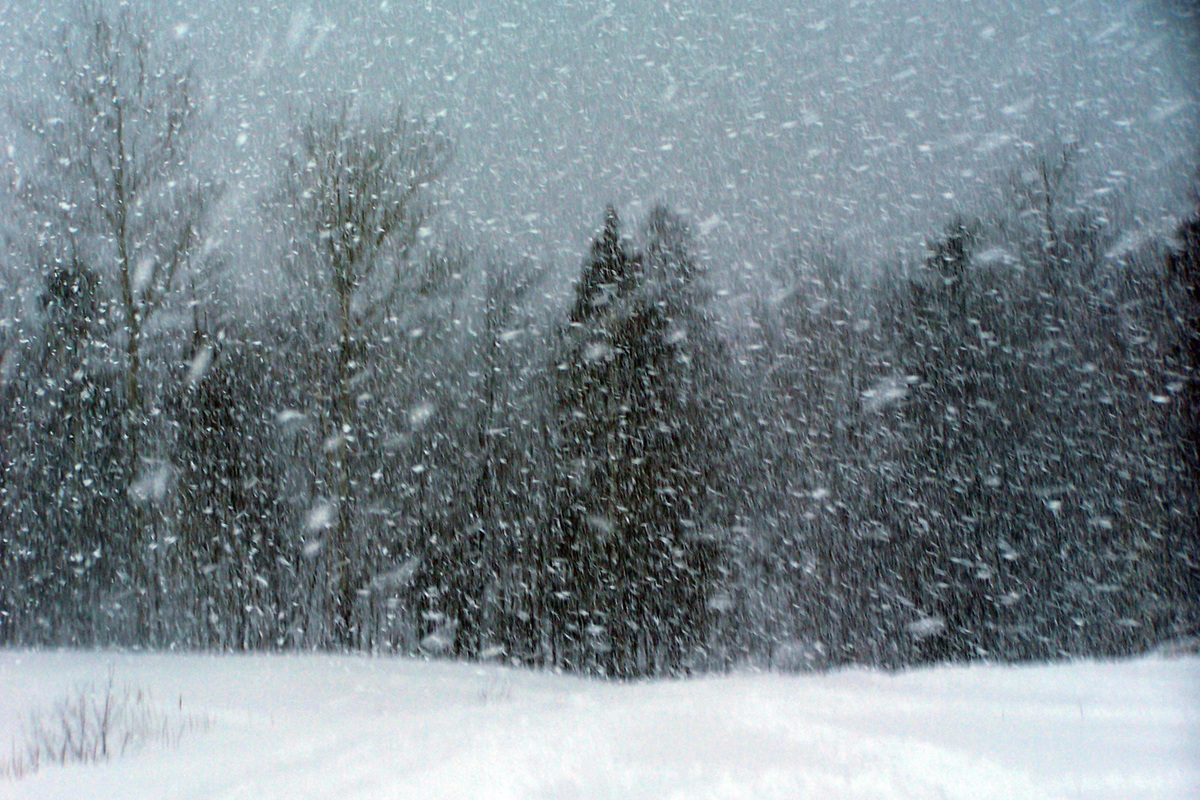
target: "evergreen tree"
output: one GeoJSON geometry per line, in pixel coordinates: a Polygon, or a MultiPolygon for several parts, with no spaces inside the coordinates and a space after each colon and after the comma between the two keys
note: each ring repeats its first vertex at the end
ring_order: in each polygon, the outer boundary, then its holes
{"type": "Polygon", "coordinates": [[[111,598],[111,587],[122,582],[120,573],[128,567],[111,549],[120,538],[126,488],[120,472],[110,468],[122,455],[119,391],[111,377],[106,344],[108,306],[97,290],[98,276],[76,257],[54,259],[46,269],[41,303],[43,314],[41,335],[14,379],[18,388],[10,408],[3,409],[7,419],[0,489],[0,528],[5,531],[4,561],[0,566],[6,612],[4,630],[11,642],[73,644],[105,643],[121,637],[122,601],[111,598]]]}
{"type": "MultiPolygon", "coordinates": [[[[177,429],[173,458],[178,471],[174,521],[178,539],[171,558],[175,580],[173,636],[182,643],[216,646],[222,649],[247,649],[284,644],[294,614],[291,605],[303,553],[288,531],[296,516],[281,501],[280,454],[276,452],[275,409],[271,408],[273,368],[262,344],[231,336],[223,330],[214,335],[197,330],[181,389],[168,405],[177,429]]],[[[259,330],[256,334],[264,339],[272,332],[259,330]]]]}
{"type": "Polygon", "coordinates": [[[1177,327],[1170,357],[1175,374],[1169,384],[1179,396],[1181,406],[1179,432],[1179,440],[1193,486],[1200,486],[1200,190],[1197,190],[1194,213],[1177,227],[1175,245],[1166,256],[1166,290],[1171,302],[1169,310],[1177,327]]]}
{"type": "Polygon", "coordinates": [[[660,207],[649,215],[646,250],[632,254],[621,237],[617,214],[610,208],[579,282],[564,339],[565,357],[560,366],[557,455],[571,477],[561,488],[552,573],[556,583],[558,633],[569,664],[619,676],[679,671],[704,641],[708,625],[707,598],[713,576],[714,544],[707,530],[709,505],[716,503],[715,464],[721,450],[721,414],[713,387],[721,385],[721,350],[704,309],[706,294],[689,251],[686,230],[677,216],[660,207]]]}

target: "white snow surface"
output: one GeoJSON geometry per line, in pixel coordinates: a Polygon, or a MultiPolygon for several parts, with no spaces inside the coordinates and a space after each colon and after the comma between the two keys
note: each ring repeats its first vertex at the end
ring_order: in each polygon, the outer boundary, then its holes
{"type": "Polygon", "coordinates": [[[1123,662],[1020,666],[939,667],[894,674],[862,669],[798,676],[746,673],[698,679],[618,684],[516,669],[383,657],[320,655],[234,655],[0,650],[0,757],[34,707],[49,708],[74,687],[114,679],[149,690],[158,702],[210,717],[209,730],[188,733],[176,747],[158,746],[100,765],[50,766],[19,780],[0,781],[0,799],[167,798],[175,799],[366,798],[674,799],[691,798],[957,798],[1011,800],[1022,798],[1200,798],[1200,657],[1155,657],[1123,662]]]}

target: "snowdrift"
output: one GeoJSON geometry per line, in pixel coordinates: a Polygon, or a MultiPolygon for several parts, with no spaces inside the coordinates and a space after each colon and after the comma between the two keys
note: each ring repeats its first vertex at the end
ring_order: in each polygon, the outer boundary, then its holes
{"type": "Polygon", "coordinates": [[[149,798],[168,800],[420,798],[572,799],[687,798],[971,798],[1200,798],[1200,659],[1193,655],[1113,663],[935,668],[894,674],[865,670],[798,676],[750,674],[622,685],[499,667],[332,655],[202,655],[0,651],[0,759],[35,708],[48,709],[77,686],[114,679],[149,691],[163,707],[203,716],[207,725],[187,732],[174,745],[154,745],[104,764],[44,766],[34,775],[0,782],[0,797],[22,800],[65,798],[149,798]]]}

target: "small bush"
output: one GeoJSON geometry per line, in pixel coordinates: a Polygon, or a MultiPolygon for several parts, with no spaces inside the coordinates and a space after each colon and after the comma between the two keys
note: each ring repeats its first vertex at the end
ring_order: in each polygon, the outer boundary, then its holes
{"type": "Polygon", "coordinates": [[[167,709],[155,704],[147,690],[127,684],[118,686],[110,672],[106,682],[98,687],[94,684],[78,686],[49,710],[35,708],[11,745],[10,755],[0,758],[0,778],[17,779],[36,772],[45,764],[97,763],[134,752],[149,744],[176,746],[185,733],[209,728],[210,721],[207,717],[185,714],[181,695],[175,708],[167,709]]]}
{"type": "Polygon", "coordinates": [[[477,691],[477,700],[484,705],[488,705],[509,702],[512,698],[512,681],[504,675],[492,675],[484,686],[477,691]]]}

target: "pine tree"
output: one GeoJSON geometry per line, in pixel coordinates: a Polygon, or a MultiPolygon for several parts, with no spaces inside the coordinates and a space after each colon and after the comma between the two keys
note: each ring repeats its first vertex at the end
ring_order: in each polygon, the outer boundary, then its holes
{"type": "Polygon", "coordinates": [[[1200,485],[1200,190],[1197,190],[1195,210],[1191,216],[1180,224],[1176,232],[1176,245],[1169,253],[1166,260],[1168,292],[1174,303],[1174,315],[1178,329],[1171,359],[1177,372],[1178,390],[1182,407],[1180,441],[1193,485],[1200,485]]]}
{"type": "Polygon", "coordinates": [[[76,257],[58,258],[45,268],[41,335],[15,376],[16,398],[3,410],[8,422],[0,450],[4,455],[0,488],[0,529],[5,530],[4,558],[0,568],[6,634],[9,642],[85,644],[108,643],[121,626],[110,626],[111,618],[124,616],[118,604],[103,601],[129,564],[112,552],[112,542],[120,540],[126,487],[120,472],[109,468],[122,454],[119,389],[108,368],[105,316],[110,308],[99,294],[97,275],[76,257]]]}
{"type": "Polygon", "coordinates": [[[564,336],[565,357],[559,366],[557,455],[571,477],[561,488],[552,572],[557,602],[557,628],[569,665],[620,676],[679,671],[704,640],[708,622],[706,604],[715,558],[713,542],[706,534],[708,503],[714,502],[716,457],[721,450],[720,412],[712,388],[720,385],[721,350],[704,309],[706,294],[689,253],[685,227],[673,213],[658,207],[649,217],[645,252],[632,253],[621,237],[618,217],[611,207],[583,271],[564,336]]]}
{"type": "MultiPolygon", "coordinates": [[[[280,501],[280,460],[270,444],[277,434],[269,393],[272,369],[262,344],[220,332],[215,335],[197,329],[181,388],[168,405],[177,429],[173,456],[178,472],[174,522],[179,541],[172,551],[176,590],[173,594],[175,640],[192,645],[218,646],[223,649],[249,649],[278,643],[293,610],[287,606],[302,557],[288,530],[286,509],[280,501]]],[[[272,331],[259,329],[254,334],[265,339],[272,331]]]]}

